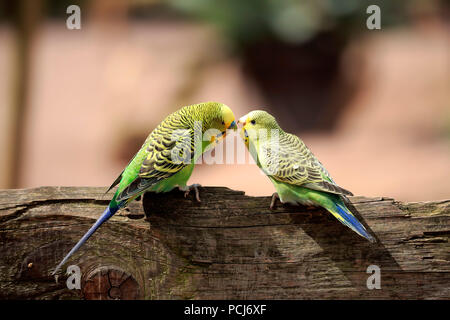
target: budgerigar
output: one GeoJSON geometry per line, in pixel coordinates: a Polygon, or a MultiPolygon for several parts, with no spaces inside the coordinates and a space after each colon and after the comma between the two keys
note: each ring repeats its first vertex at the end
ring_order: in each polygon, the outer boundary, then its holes
{"type": "Polygon", "coordinates": [[[71,250],[56,268],[53,274],[55,274],[71,255],[77,251],[100,226],[119,210],[145,192],[168,192],[176,187],[185,192],[185,196],[193,188],[196,193],[196,199],[200,202],[197,185],[187,186],[187,182],[193,171],[195,163],[202,153],[214,147],[217,142],[225,137],[227,129],[237,129],[233,112],[228,106],[215,102],[207,102],[184,107],[166,117],[149,135],[140,149],[107,191],[118,185],[118,188],[105,211],[88,231],[71,250]]]}
{"type": "Polygon", "coordinates": [[[241,136],[257,164],[269,178],[275,187],[276,191],[272,198],[271,207],[272,209],[277,199],[284,203],[299,204],[324,207],[342,223],[369,241],[374,242],[374,237],[370,235],[366,229],[356,218],[345,205],[346,196],[352,193],[338,186],[333,180],[328,172],[300,138],[294,135],[284,132],[280,127],[274,117],[264,111],[255,110],[240,118],[238,123],[242,123],[241,136]]]}

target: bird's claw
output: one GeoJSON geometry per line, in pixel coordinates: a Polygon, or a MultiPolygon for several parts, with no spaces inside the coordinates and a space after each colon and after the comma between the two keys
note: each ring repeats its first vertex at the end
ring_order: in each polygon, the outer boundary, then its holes
{"type": "Polygon", "coordinates": [[[270,205],[270,208],[271,210],[274,209],[275,206],[277,201],[279,198],[279,197],[278,193],[274,192],[276,193],[273,193],[270,205]]]}
{"type": "Polygon", "coordinates": [[[198,188],[202,186],[199,184],[193,184],[188,186],[187,186],[184,188],[180,188],[181,191],[184,191],[184,196],[185,198],[189,195],[191,190],[194,190],[195,192],[195,198],[197,202],[201,202],[199,194],[199,192],[198,188]]]}

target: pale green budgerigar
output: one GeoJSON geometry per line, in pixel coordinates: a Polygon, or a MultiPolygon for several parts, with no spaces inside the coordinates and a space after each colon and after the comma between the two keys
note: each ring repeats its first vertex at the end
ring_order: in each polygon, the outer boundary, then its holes
{"type": "Polygon", "coordinates": [[[168,192],[177,187],[181,190],[188,193],[191,188],[195,190],[197,201],[200,201],[198,194],[197,185],[187,186],[187,182],[192,174],[195,163],[204,152],[214,147],[218,141],[225,137],[227,129],[237,129],[233,112],[228,106],[215,102],[207,102],[184,107],[166,117],[149,135],[140,149],[107,191],[118,185],[118,188],[105,211],[90,229],[71,250],[56,268],[53,273],[55,274],[71,255],[77,251],[100,226],[119,210],[145,192],[168,192]]]}
{"type": "Polygon", "coordinates": [[[265,111],[255,110],[240,118],[238,122],[243,124],[241,136],[257,164],[269,178],[275,187],[276,191],[273,196],[271,206],[273,207],[277,199],[284,203],[300,204],[324,207],[342,223],[350,228],[358,234],[374,243],[374,238],[356,218],[345,205],[346,196],[352,193],[338,186],[333,180],[328,172],[300,138],[294,135],[284,132],[273,117],[265,111]]]}

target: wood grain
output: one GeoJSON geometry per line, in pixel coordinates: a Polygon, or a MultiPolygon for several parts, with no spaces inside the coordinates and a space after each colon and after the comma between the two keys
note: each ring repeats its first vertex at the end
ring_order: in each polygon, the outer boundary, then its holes
{"type": "Polygon", "coordinates": [[[192,195],[185,199],[180,191],[175,191],[168,194],[145,194],[142,203],[136,201],[105,223],[69,261],[66,266],[77,265],[82,270],[81,290],[69,290],[66,286],[66,276],[61,274],[57,283],[50,274],[57,264],[100,215],[112,195],[103,195],[106,188],[80,187],[43,187],[34,189],[0,190],[0,299],[304,299],[450,299],[450,200],[415,203],[405,203],[386,198],[351,197],[351,208],[380,242],[371,244],[341,224],[324,210],[297,206],[279,205],[273,210],[269,209],[270,197],[250,197],[241,192],[219,187],[200,188],[202,203],[195,202],[192,195]],[[372,264],[381,268],[381,289],[368,290],[366,282],[370,274],[366,270],[372,264]]]}

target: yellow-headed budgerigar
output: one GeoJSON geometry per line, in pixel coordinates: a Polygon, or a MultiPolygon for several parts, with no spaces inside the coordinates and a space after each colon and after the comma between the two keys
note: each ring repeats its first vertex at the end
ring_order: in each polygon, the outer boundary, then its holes
{"type": "Polygon", "coordinates": [[[53,274],[55,274],[71,255],[79,249],[98,228],[121,208],[122,208],[145,192],[168,192],[177,187],[187,195],[191,189],[195,189],[197,202],[199,200],[197,185],[187,186],[187,182],[193,171],[195,163],[204,152],[214,147],[218,141],[225,137],[227,129],[237,129],[233,112],[228,106],[215,102],[207,102],[184,107],[166,117],[149,135],[140,149],[107,191],[118,185],[118,188],[105,211],[88,231],[71,250],[56,268],[53,274]]]}
{"type": "Polygon", "coordinates": [[[294,135],[284,132],[280,127],[273,116],[264,111],[255,110],[240,118],[238,123],[242,123],[241,136],[257,164],[269,178],[275,187],[276,191],[273,195],[270,207],[272,208],[278,198],[282,203],[300,204],[324,207],[342,223],[373,243],[375,240],[345,205],[346,196],[352,193],[338,186],[324,167],[308,148],[301,139],[294,135]]]}

